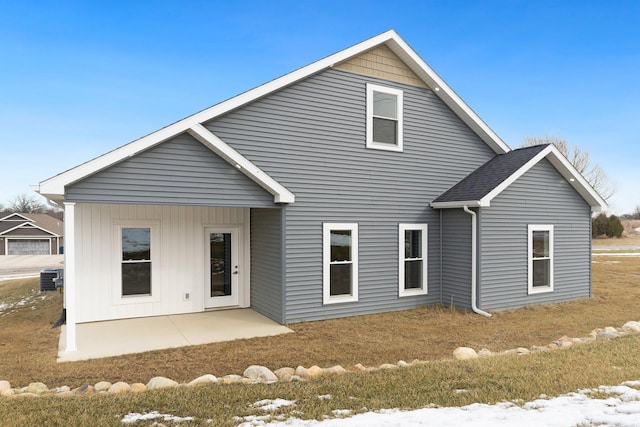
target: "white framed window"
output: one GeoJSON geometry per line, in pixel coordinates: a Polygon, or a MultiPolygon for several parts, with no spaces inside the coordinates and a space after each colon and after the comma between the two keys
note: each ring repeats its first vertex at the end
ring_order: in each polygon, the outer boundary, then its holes
{"type": "Polygon", "coordinates": [[[554,225],[528,225],[528,294],[535,294],[553,291],[554,249],[554,225]]]}
{"type": "Polygon", "coordinates": [[[367,115],[366,126],[367,124],[366,148],[403,152],[403,94],[402,90],[395,89],[372,84],[367,84],[367,115]]]}
{"type": "Polygon", "coordinates": [[[358,223],[323,223],[323,303],[328,304],[358,301],[358,223]]]}
{"type": "Polygon", "coordinates": [[[159,280],[158,274],[159,250],[160,245],[158,233],[159,225],[158,221],[151,221],[125,220],[114,223],[114,240],[115,244],[114,263],[114,276],[113,295],[115,303],[135,303],[159,300],[159,290],[157,284],[159,280]]]}
{"type": "Polygon", "coordinates": [[[427,224],[399,224],[399,297],[427,294],[427,268],[428,228],[427,224]]]}

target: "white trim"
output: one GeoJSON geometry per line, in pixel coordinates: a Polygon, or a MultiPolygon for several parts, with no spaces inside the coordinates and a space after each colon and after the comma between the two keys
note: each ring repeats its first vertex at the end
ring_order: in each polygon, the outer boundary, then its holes
{"type": "Polygon", "coordinates": [[[323,223],[323,305],[338,303],[351,302],[358,302],[358,267],[359,263],[358,248],[359,239],[358,234],[358,223],[323,223]],[[349,261],[352,265],[352,270],[351,295],[330,296],[330,276],[331,256],[331,230],[346,230],[351,231],[351,260],[349,261]]]}
{"type": "Polygon", "coordinates": [[[399,229],[398,236],[399,247],[398,256],[398,263],[399,279],[398,283],[399,297],[403,297],[419,295],[426,295],[428,292],[428,224],[406,224],[400,223],[398,229],[399,229]],[[405,261],[407,260],[405,257],[405,230],[417,230],[421,231],[421,249],[422,255],[420,258],[422,261],[422,288],[409,289],[405,289],[405,261]]]}
{"type": "Polygon", "coordinates": [[[366,148],[400,152],[403,152],[403,91],[398,89],[367,83],[366,88],[366,148]],[[397,101],[396,108],[396,118],[387,118],[396,120],[397,125],[396,144],[390,144],[373,141],[374,102],[373,104],[374,92],[389,94],[395,96],[397,101]]]}
{"type": "Polygon", "coordinates": [[[492,190],[480,200],[468,201],[434,202],[430,203],[430,206],[437,209],[444,208],[461,208],[466,205],[469,207],[486,207],[490,206],[492,200],[543,159],[546,158],[552,165],[592,208],[592,211],[606,210],[608,206],[606,202],[591,186],[575,168],[558,150],[554,145],[550,145],[545,148],[492,190]]]}
{"type": "Polygon", "coordinates": [[[527,250],[528,264],[528,293],[529,295],[542,293],[553,292],[554,288],[554,226],[549,224],[528,224],[528,231],[527,242],[528,246],[527,250]],[[549,234],[549,267],[550,271],[549,282],[549,286],[541,287],[533,287],[533,242],[532,237],[533,231],[547,231],[549,234]]]}
{"type": "Polygon", "coordinates": [[[19,224],[12,228],[6,230],[0,233],[0,236],[12,231],[22,228],[26,226],[30,228],[36,228],[40,230],[50,234],[53,237],[61,237],[61,236],[54,233],[37,225],[32,222],[24,222],[20,224],[19,224]]]}
{"type": "Polygon", "coordinates": [[[7,220],[7,218],[9,218],[13,216],[18,216],[24,219],[25,221],[30,222],[35,222],[35,221],[22,215],[18,213],[12,213],[2,218],[0,218],[0,222],[4,221],[9,222],[20,221],[18,220],[7,220]]]}
{"type": "Polygon", "coordinates": [[[161,240],[160,221],[156,220],[136,220],[114,219],[112,224],[113,236],[113,258],[112,305],[123,305],[153,302],[157,302],[161,300],[160,289],[161,259],[161,240]],[[122,228],[150,228],[151,256],[151,293],[148,295],[122,295],[122,228]]]}
{"type": "Polygon", "coordinates": [[[357,44],[248,91],[213,106],[96,158],[48,179],[35,186],[35,191],[49,198],[60,199],[64,194],[64,187],[136,154],[186,131],[195,125],[203,123],[323,70],[380,45],[385,44],[397,55],[430,87],[434,89],[434,93],[440,98],[497,153],[504,153],[511,150],[455,93],[400,37],[395,31],[390,30],[386,32],[357,44]]]}
{"type": "Polygon", "coordinates": [[[294,194],[289,191],[254,164],[220,139],[201,124],[194,124],[188,129],[188,133],[204,145],[266,190],[270,192],[274,197],[274,203],[294,203],[295,199],[294,194]]]}
{"type": "Polygon", "coordinates": [[[65,341],[65,352],[73,351],[77,351],[76,334],[77,303],[76,290],[76,263],[75,218],[75,203],[64,202],[64,224],[65,238],[64,265],[64,307],[66,310],[65,341]]]}

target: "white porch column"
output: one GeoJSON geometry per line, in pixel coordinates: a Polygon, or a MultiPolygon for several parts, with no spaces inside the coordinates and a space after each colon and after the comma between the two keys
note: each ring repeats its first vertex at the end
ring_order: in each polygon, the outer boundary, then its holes
{"type": "Polygon", "coordinates": [[[66,347],[63,351],[77,351],[76,338],[76,300],[75,289],[76,285],[75,246],[75,203],[69,202],[64,202],[64,230],[65,234],[64,257],[64,296],[66,311],[66,347]]]}

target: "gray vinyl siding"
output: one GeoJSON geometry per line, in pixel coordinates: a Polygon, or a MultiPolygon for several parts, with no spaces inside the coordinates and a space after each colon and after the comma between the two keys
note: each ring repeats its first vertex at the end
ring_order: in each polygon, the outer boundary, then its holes
{"type": "Polygon", "coordinates": [[[281,209],[251,209],[251,282],[250,286],[251,300],[251,305],[254,310],[280,323],[284,323],[283,298],[283,262],[281,209]]]}
{"type": "Polygon", "coordinates": [[[14,236],[18,236],[22,237],[27,236],[36,236],[51,237],[52,233],[33,227],[21,227],[23,228],[18,228],[9,232],[4,234],[5,237],[10,238],[14,236]]]}
{"type": "Polygon", "coordinates": [[[481,282],[480,307],[489,310],[496,310],[526,306],[531,304],[557,302],[587,297],[591,296],[591,236],[590,232],[591,222],[590,207],[545,158],[517,180],[491,202],[491,206],[481,209],[480,218],[482,242],[480,261],[481,282]],[[554,228],[554,292],[528,295],[527,277],[528,273],[527,247],[528,243],[528,224],[552,224],[554,228]]]}
{"type": "Polygon", "coordinates": [[[294,322],[404,309],[439,302],[439,213],[429,207],[429,202],[495,155],[458,117],[429,90],[335,70],[326,70],[205,124],[211,131],[264,170],[296,195],[296,202],[286,207],[286,322],[294,322]],[[359,223],[359,302],[322,305],[322,226],[324,222],[359,223]],[[404,153],[365,149],[366,123],[366,82],[404,90],[404,153]],[[398,298],[398,223],[427,223],[429,227],[428,295],[398,298]]]}
{"type": "Polygon", "coordinates": [[[443,218],[442,249],[443,256],[442,293],[442,301],[444,305],[467,309],[471,309],[471,225],[472,217],[461,209],[443,209],[443,218]]]}
{"type": "Polygon", "coordinates": [[[182,134],[70,186],[66,190],[66,200],[76,202],[135,204],[209,206],[242,207],[265,207],[274,206],[273,196],[224,160],[189,135],[182,134]]]}

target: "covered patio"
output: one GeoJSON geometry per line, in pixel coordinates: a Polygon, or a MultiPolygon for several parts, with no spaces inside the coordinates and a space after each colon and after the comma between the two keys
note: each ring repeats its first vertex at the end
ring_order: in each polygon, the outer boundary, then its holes
{"type": "Polygon", "coordinates": [[[239,339],[270,336],[293,332],[292,330],[250,309],[234,309],[184,314],[136,318],[76,324],[77,344],[77,351],[66,351],[66,326],[62,326],[59,344],[58,362],[77,361],[186,346],[228,341],[239,339]]]}

